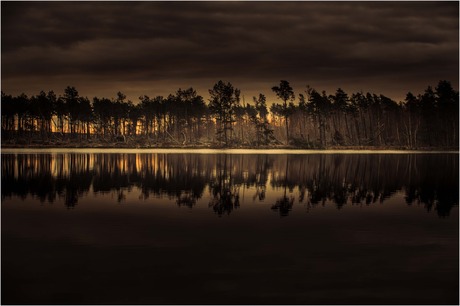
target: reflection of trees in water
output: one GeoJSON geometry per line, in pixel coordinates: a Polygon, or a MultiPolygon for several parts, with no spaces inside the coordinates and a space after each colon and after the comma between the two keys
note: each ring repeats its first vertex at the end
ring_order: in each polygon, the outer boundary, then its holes
{"type": "Polygon", "coordinates": [[[291,210],[294,203],[294,197],[290,196],[291,197],[287,197],[286,195],[276,200],[275,204],[270,207],[272,208],[270,209],[279,211],[280,215],[280,216],[285,217],[283,216],[288,216],[290,210],[291,210]]]}
{"type": "Polygon", "coordinates": [[[46,201],[50,203],[54,202],[58,198],[64,198],[64,202],[67,207],[71,208],[77,205],[79,197],[87,193],[91,185],[93,175],[89,169],[88,155],[71,155],[29,154],[5,155],[2,156],[2,199],[16,195],[24,199],[29,195],[31,195],[39,199],[42,203],[46,201]]]}
{"type": "Polygon", "coordinates": [[[197,200],[201,198],[205,188],[207,179],[211,170],[206,160],[204,155],[178,154],[157,154],[151,155],[147,154],[143,154],[138,156],[140,179],[136,182],[136,186],[140,188],[143,199],[148,199],[151,194],[158,197],[166,196],[171,199],[176,199],[177,206],[182,206],[193,207],[197,200]]]}
{"type": "Polygon", "coordinates": [[[273,166],[273,178],[271,182],[272,187],[287,187],[291,192],[296,185],[299,191],[299,203],[305,203],[308,207],[333,202],[339,209],[347,204],[362,204],[369,205],[377,202],[382,203],[397,191],[405,191],[407,203],[422,203],[427,210],[435,209],[440,216],[448,215],[453,205],[458,205],[459,194],[458,189],[459,180],[458,175],[458,154],[452,154],[356,154],[323,154],[319,155],[283,155],[276,159],[273,166]],[[287,177],[283,177],[282,172],[284,165],[287,165],[287,177]]]}
{"type": "Polygon", "coordinates": [[[184,192],[179,195],[177,200],[176,201],[177,205],[180,206],[185,206],[191,208],[196,204],[196,200],[197,200],[196,196],[194,196],[189,192],[184,192]]]}
{"type": "Polygon", "coordinates": [[[138,182],[140,178],[137,172],[136,163],[136,156],[133,154],[113,154],[109,155],[105,154],[94,154],[94,168],[93,191],[97,193],[108,193],[114,191],[121,192],[122,189],[126,189],[130,190],[135,182],[138,182]]]}
{"type": "MultiPolygon", "coordinates": [[[[442,217],[448,216],[453,205],[458,203],[459,198],[458,155],[451,154],[442,159],[436,159],[435,156],[426,156],[424,163],[427,165],[422,168],[422,171],[417,171],[418,175],[413,177],[411,182],[405,185],[405,199],[407,204],[411,205],[415,203],[419,205],[423,204],[427,211],[436,210],[437,214],[442,217]]],[[[420,169],[420,163],[415,160],[411,166],[416,169],[420,169]]]]}
{"type": "Polygon", "coordinates": [[[34,162],[37,160],[32,156],[19,154],[15,156],[11,155],[2,155],[2,172],[1,189],[2,199],[16,195],[24,199],[30,194],[34,195],[42,202],[48,201],[51,202],[56,198],[56,188],[59,188],[56,183],[57,179],[51,175],[50,171],[43,171],[39,173],[34,172],[36,168],[43,169],[50,169],[51,157],[46,155],[39,163],[34,162]],[[49,193],[52,188],[53,192],[49,193]]]}
{"type": "Polygon", "coordinates": [[[288,194],[298,190],[298,202],[311,207],[319,204],[334,203],[339,209],[345,205],[369,205],[383,202],[397,191],[404,191],[407,205],[423,205],[427,211],[435,211],[441,216],[448,216],[453,205],[458,205],[458,154],[314,154],[308,155],[180,154],[3,154],[1,161],[2,172],[1,191],[2,199],[13,196],[24,198],[31,194],[42,202],[53,202],[60,197],[68,207],[74,207],[82,196],[91,190],[97,194],[113,193],[115,201],[121,202],[133,188],[139,188],[142,198],[147,199],[152,195],[172,199],[180,206],[193,207],[208,186],[210,192],[210,206],[219,214],[230,213],[240,202],[240,192],[250,187],[254,189],[253,200],[263,201],[272,189],[284,188],[283,196],[276,200],[272,207],[283,215],[289,211],[295,200],[288,194]]]}
{"type": "Polygon", "coordinates": [[[215,213],[220,216],[224,214],[230,214],[234,208],[238,208],[240,204],[239,201],[239,191],[241,183],[244,181],[244,176],[242,171],[236,171],[240,175],[233,176],[234,170],[233,172],[234,167],[241,167],[241,164],[242,160],[238,160],[234,161],[234,156],[230,155],[217,155],[216,170],[210,181],[209,186],[211,194],[211,199],[209,203],[209,207],[212,207],[215,213]]]}
{"type": "MultiPolygon", "coordinates": [[[[279,211],[281,217],[287,216],[292,208],[295,199],[292,196],[288,197],[287,194],[287,189],[289,185],[290,192],[291,190],[292,192],[292,187],[293,185],[291,181],[288,185],[289,159],[290,158],[286,158],[285,170],[284,175],[284,179],[281,185],[283,186],[284,190],[283,196],[277,199],[274,205],[272,205],[271,209],[279,211]]],[[[276,182],[275,179],[274,182],[276,182]]]]}

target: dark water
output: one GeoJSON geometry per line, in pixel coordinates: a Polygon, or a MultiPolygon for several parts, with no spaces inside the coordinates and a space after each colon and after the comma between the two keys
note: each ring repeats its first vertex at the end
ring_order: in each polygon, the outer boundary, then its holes
{"type": "Polygon", "coordinates": [[[2,304],[459,304],[459,220],[458,215],[459,183],[458,154],[251,154],[43,153],[31,154],[2,154],[1,164],[2,228],[2,304]]]}

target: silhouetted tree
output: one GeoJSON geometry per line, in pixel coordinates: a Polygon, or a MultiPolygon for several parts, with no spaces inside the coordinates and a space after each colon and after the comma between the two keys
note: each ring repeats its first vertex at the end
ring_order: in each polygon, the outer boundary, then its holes
{"type": "Polygon", "coordinates": [[[438,127],[440,128],[441,136],[440,134],[441,145],[446,146],[453,146],[458,145],[459,139],[458,135],[459,131],[459,93],[453,89],[451,83],[445,80],[440,80],[435,89],[435,97],[436,105],[438,109],[437,113],[438,127]]]}
{"type": "Polygon", "coordinates": [[[128,118],[128,106],[125,101],[126,97],[122,92],[117,92],[117,97],[112,103],[112,108],[113,128],[113,133],[115,136],[122,135],[126,135],[126,121],[128,118]]]}
{"type": "Polygon", "coordinates": [[[203,97],[199,96],[194,88],[189,88],[184,90],[180,89],[176,92],[174,99],[175,104],[173,109],[176,110],[176,129],[177,131],[176,136],[178,139],[182,136],[183,141],[182,142],[184,145],[188,140],[188,142],[192,141],[193,137],[197,138],[199,137],[200,123],[205,114],[205,110],[206,106],[203,97]]]}
{"type": "Polygon", "coordinates": [[[254,110],[255,111],[251,111],[250,116],[251,119],[256,128],[256,142],[258,146],[262,144],[267,145],[274,140],[273,131],[269,124],[268,117],[268,110],[266,104],[266,98],[264,94],[259,94],[259,98],[253,97],[253,101],[255,105],[254,110]]]}
{"type": "Polygon", "coordinates": [[[344,145],[346,142],[344,135],[346,135],[348,140],[350,139],[350,131],[348,123],[347,113],[347,109],[349,104],[349,98],[346,92],[339,88],[336,91],[335,95],[331,96],[330,98],[332,102],[332,115],[334,136],[333,139],[335,144],[344,145]],[[344,129],[343,124],[346,124],[344,129]]]}
{"type": "Polygon", "coordinates": [[[75,87],[69,86],[65,88],[64,95],[62,98],[64,103],[66,114],[68,118],[69,130],[72,138],[74,137],[76,132],[77,121],[79,117],[79,107],[80,109],[79,100],[79,94],[75,87]]]}
{"type": "Polygon", "coordinates": [[[30,103],[29,98],[23,92],[22,94],[18,96],[13,98],[13,103],[15,111],[13,112],[16,114],[17,118],[17,130],[19,135],[23,136],[25,131],[26,130],[30,129],[29,105],[30,103]]]}
{"type": "Polygon", "coordinates": [[[295,96],[293,90],[288,81],[282,79],[279,86],[272,87],[272,91],[277,95],[277,97],[283,101],[283,104],[277,107],[272,108],[277,111],[279,115],[283,117],[285,121],[286,135],[286,143],[289,144],[289,124],[288,120],[293,110],[293,103],[295,96]]]}
{"type": "Polygon", "coordinates": [[[53,114],[53,107],[54,109],[53,100],[42,90],[39,95],[32,98],[31,108],[34,112],[34,116],[38,123],[38,127],[42,140],[44,140],[48,138],[51,132],[51,121],[53,114]]]}
{"type": "Polygon", "coordinates": [[[128,103],[128,117],[130,121],[130,126],[128,129],[128,134],[132,136],[136,136],[137,132],[138,123],[140,119],[142,116],[142,111],[141,106],[140,104],[136,105],[134,105],[130,100],[128,103]]]}
{"type": "Polygon", "coordinates": [[[2,90],[1,95],[1,115],[2,119],[1,122],[2,134],[2,138],[11,138],[14,131],[16,130],[15,125],[15,116],[17,112],[14,103],[13,96],[5,94],[2,90]]]}
{"type": "Polygon", "coordinates": [[[435,145],[438,143],[437,137],[439,137],[438,133],[438,129],[436,117],[436,99],[435,94],[431,86],[428,86],[424,93],[421,95],[420,102],[423,121],[422,122],[422,135],[424,142],[430,146],[435,145]]]}
{"type": "Polygon", "coordinates": [[[222,145],[222,141],[226,147],[230,142],[229,133],[233,131],[233,124],[235,121],[235,110],[240,102],[240,90],[236,88],[235,89],[231,83],[224,83],[223,81],[219,81],[209,91],[210,97],[211,95],[209,106],[210,111],[214,115],[217,122],[217,126],[216,135],[218,140],[222,145]]]}
{"type": "Polygon", "coordinates": [[[330,112],[331,106],[331,102],[324,91],[321,95],[314,89],[308,86],[306,92],[308,97],[307,108],[308,113],[312,116],[315,123],[319,131],[319,143],[322,147],[326,146],[327,142],[326,136],[327,122],[327,118],[330,112]]]}
{"type": "Polygon", "coordinates": [[[88,98],[86,97],[80,97],[79,102],[79,120],[81,123],[83,127],[83,131],[82,132],[86,133],[86,137],[88,140],[91,136],[91,124],[93,121],[93,112],[91,104],[88,98]]]}
{"type": "Polygon", "coordinates": [[[105,98],[100,98],[94,97],[93,101],[93,105],[94,119],[96,123],[96,132],[104,138],[111,132],[110,128],[112,123],[111,117],[112,109],[112,100],[105,98]]]}

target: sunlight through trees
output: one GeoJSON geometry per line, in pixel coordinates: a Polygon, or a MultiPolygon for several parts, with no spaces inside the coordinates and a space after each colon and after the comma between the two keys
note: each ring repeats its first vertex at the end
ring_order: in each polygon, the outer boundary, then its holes
{"type": "Polygon", "coordinates": [[[52,91],[46,93],[42,91],[35,96],[29,97],[24,94],[15,97],[2,92],[1,106],[2,110],[2,143],[14,145],[41,144],[59,145],[71,142],[81,142],[110,145],[116,143],[136,147],[171,146],[266,147],[285,145],[302,148],[367,147],[392,147],[412,149],[427,147],[458,147],[459,95],[449,81],[441,80],[434,89],[430,86],[421,94],[407,93],[405,100],[399,103],[381,94],[358,92],[350,94],[339,88],[331,95],[308,86],[296,95],[288,81],[281,80],[279,85],[271,88],[283,103],[268,103],[263,93],[252,99],[252,104],[240,101],[241,91],[229,82],[218,81],[209,92],[210,97],[208,102],[192,88],[180,89],[167,97],[159,96],[151,98],[145,95],[140,97],[138,102],[129,101],[122,92],[117,92],[116,98],[96,97],[91,100],[80,95],[76,87],[66,86],[63,96],[58,96],[52,91]]]}

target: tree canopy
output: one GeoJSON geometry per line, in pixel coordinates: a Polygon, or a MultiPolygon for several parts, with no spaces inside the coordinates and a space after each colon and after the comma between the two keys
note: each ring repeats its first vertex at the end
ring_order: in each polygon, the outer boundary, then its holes
{"type": "Polygon", "coordinates": [[[424,147],[443,147],[458,148],[459,134],[459,94],[447,80],[441,80],[435,87],[429,86],[420,94],[408,92],[404,101],[397,102],[384,95],[361,91],[349,94],[339,87],[332,95],[307,86],[296,96],[288,81],[283,80],[271,89],[283,103],[269,102],[263,92],[252,98],[251,103],[241,102],[241,91],[231,83],[220,80],[210,89],[208,102],[193,88],[180,89],[166,97],[160,96],[151,97],[144,95],[137,101],[130,101],[122,91],[117,91],[114,98],[100,97],[89,98],[82,96],[74,86],[67,86],[62,95],[56,95],[54,91],[40,91],[36,96],[1,94],[2,144],[28,144],[39,141],[58,145],[70,140],[103,142],[108,144],[122,142],[133,146],[194,145],[268,147],[282,144],[304,148],[356,147],[370,146],[379,147],[394,147],[414,149],[424,147]]]}

